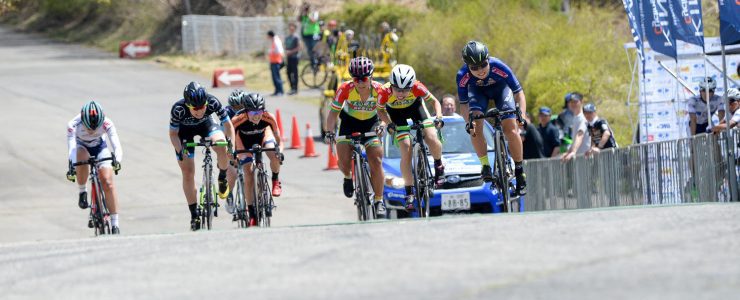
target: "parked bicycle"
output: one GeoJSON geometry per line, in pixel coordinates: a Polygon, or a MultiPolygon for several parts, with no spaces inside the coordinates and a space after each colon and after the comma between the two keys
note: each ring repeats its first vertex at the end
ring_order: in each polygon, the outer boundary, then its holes
{"type": "Polygon", "coordinates": [[[363,153],[363,140],[368,137],[373,137],[377,136],[377,132],[369,132],[363,133],[358,132],[348,135],[334,137],[333,141],[346,139],[350,140],[353,146],[352,163],[353,163],[352,176],[355,189],[355,206],[357,207],[358,221],[369,221],[377,218],[372,199],[373,190],[370,180],[370,171],[368,162],[366,157],[363,153]]]}
{"type": "MultiPolygon", "coordinates": [[[[98,174],[98,169],[96,166],[100,163],[106,161],[113,161],[114,166],[116,163],[115,156],[112,156],[98,160],[96,157],[90,157],[88,160],[72,164],[72,167],[86,165],[90,165],[90,182],[92,187],[91,191],[92,203],[90,207],[90,212],[88,226],[89,228],[93,228],[96,236],[106,234],[111,234],[110,214],[107,207],[105,196],[98,174]]],[[[115,171],[116,176],[119,171],[115,171]]]]}
{"type": "Polygon", "coordinates": [[[494,127],[494,138],[495,156],[493,175],[493,181],[490,187],[497,189],[502,197],[503,207],[502,211],[509,212],[517,212],[521,210],[520,196],[511,194],[516,190],[514,181],[515,175],[513,168],[513,161],[508,154],[508,145],[502,130],[502,118],[508,115],[515,114],[519,122],[524,122],[518,107],[516,109],[500,111],[496,108],[489,109],[486,113],[478,116],[473,116],[472,112],[470,113],[469,122],[466,129],[471,130],[473,120],[482,119],[486,119],[494,127]]]}
{"type": "MultiPolygon", "coordinates": [[[[259,227],[270,227],[271,223],[272,212],[275,207],[271,189],[269,185],[269,178],[264,166],[262,155],[265,152],[275,152],[280,157],[281,165],[284,158],[278,147],[272,148],[262,148],[259,144],[254,144],[251,149],[245,150],[239,150],[235,151],[235,155],[246,153],[251,153],[254,163],[251,174],[248,176],[253,176],[253,186],[252,191],[255,210],[257,223],[259,227]]],[[[245,191],[243,185],[241,198],[245,200],[245,193],[250,191],[245,191]]],[[[240,178],[239,183],[244,182],[240,178]]],[[[248,216],[247,220],[253,216],[248,216]]],[[[244,175],[242,170],[242,177],[244,175]]]]}
{"type": "Polygon", "coordinates": [[[223,141],[214,142],[209,139],[202,139],[198,142],[189,142],[185,144],[185,148],[203,147],[204,158],[203,161],[203,179],[199,189],[197,206],[196,210],[198,215],[201,219],[201,229],[203,225],[210,231],[212,227],[212,217],[218,217],[218,212],[217,191],[216,184],[213,178],[213,162],[211,152],[211,148],[215,146],[230,146],[229,142],[223,141]]]}
{"type": "MultiPolygon", "coordinates": [[[[424,128],[435,125],[425,125],[421,122],[415,120],[413,124],[404,126],[396,126],[395,131],[415,131],[415,134],[411,134],[411,168],[414,181],[414,195],[415,201],[414,205],[417,217],[430,218],[430,199],[433,198],[435,185],[434,178],[428,157],[429,150],[425,142],[424,128]]],[[[444,126],[444,122],[439,120],[438,130],[444,126]]],[[[395,132],[390,126],[387,131],[392,134],[395,132]]]]}
{"type": "Polygon", "coordinates": [[[334,71],[334,67],[328,55],[315,55],[310,60],[309,64],[304,65],[300,73],[301,80],[308,88],[319,88],[324,84],[334,71]]]}

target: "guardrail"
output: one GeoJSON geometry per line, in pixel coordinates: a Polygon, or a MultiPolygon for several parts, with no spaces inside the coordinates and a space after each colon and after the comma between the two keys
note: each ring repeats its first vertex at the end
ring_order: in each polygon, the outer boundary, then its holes
{"type": "Polygon", "coordinates": [[[740,134],[739,128],[717,134],[703,134],[688,138],[669,141],[647,143],[603,151],[590,157],[580,156],[568,162],[563,162],[559,159],[538,159],[525,161],[524,166],[527,175],[528,189],[525,204],[526,211],[660,204],[738,201],[737,181],[740,176],[738,165],[740,134]],[[731,185],[732,180],[737,184],[731,185]]]}

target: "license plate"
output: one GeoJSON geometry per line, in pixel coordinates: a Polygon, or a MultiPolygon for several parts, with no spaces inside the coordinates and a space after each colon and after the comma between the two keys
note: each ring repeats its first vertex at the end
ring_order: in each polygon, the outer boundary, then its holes
{"type": "Polygon", "coordinates": [[[443,211],[454,210],[470,210],[471,205],[470,202],[470,193],[457,193],[455,194],[441,194],[441,208],[443,211]]]}

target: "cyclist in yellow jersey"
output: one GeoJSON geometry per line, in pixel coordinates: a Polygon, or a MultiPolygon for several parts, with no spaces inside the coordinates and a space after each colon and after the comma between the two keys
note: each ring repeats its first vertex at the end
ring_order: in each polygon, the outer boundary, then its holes
{"type": "MultiPolygon", "coordinates": [[[[423,122],[425,139],[434,160],[435,174],[435,183],[439,183],[441,178],[444,174],[444,166],[441,161],[442,155],[442,145],[437,134],[437,129],[442,123],[442,110],[439,102],[420,81],[416,80],[414,68],[404,64],[398,64],[391,70],[390,82],[383,86],[378,103],[378,116],[391,127],[408,125],[407,119],[423,122]],[[433,106],[435,111],[435,118],[431,118],[429,113],[422,100],[428,104],[433,106]]],[[[405,183],[406,201],[405,205],[407,210],[414,210],[412,188],[414,183],[411,168],[411,153],[410,132],[406,130],[396,130],[395,139],[401,151],[401,171],[405,183]]]]}
{"type": "MultiPolygon", "coordinates": [[[[375,130],[380,136],[385,128],[385,122],[379,122],[376,109],[378,93],[382,87],[381,83],[371,80],[374,69],[373,61],[366,57],[358,57],[351,60],[348,69],[354,80],[340,84],[331,106],[331,110],[326,120],[327,128],[334,130],[338,116],[341,121],[338,132],[340,136],[348,135],[357,132],[363,133],[375,130]]],[[[369,137],[363,141],[370,169],[370,180],[373,188],[376,214],[381,218],[385,217],[386,211],[383,201],[384,175],[382,167],[383,150],[378,137],[369,137]]],[[[349,198],[353,196],[354,188],[351,176],[352,145],[349,140],[337,140],[338,165],[344,176],[343,188],[345,196],[349,198]]],[[[333,142],[334,132],[326,133],[327,143],[333,142]]]]}

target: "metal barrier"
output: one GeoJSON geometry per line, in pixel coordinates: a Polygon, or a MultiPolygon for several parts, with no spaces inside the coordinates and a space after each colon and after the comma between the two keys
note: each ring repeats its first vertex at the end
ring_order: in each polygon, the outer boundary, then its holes
{"type": "Polygon", "coordinates": [[[234,55],[244,53],[252,53],[266,50],[269,46],[266,36],[268,31],[272,30],[284,40],[287,27],[284,18],[280,17],[237,17],[202,15],[185,15],[182,19],[182,45],[184,53],[189,54],[234,55]]]}
{"type": "Polygon", "coordinates": [[[738,182],[740,168],[736,167],[740,156],[740,128],[718,134],[705,134],[683,139],[634,145],[623,148],[609,149],[589,157],[581,156],[565,163],[558,159],[538,159],[525,161],[524,166],[528,183],[528,192],[524,207],[528,211],[606,207],[635,205],[738,201],[737,185],[730,185],[731,181],[738,182]]]}

